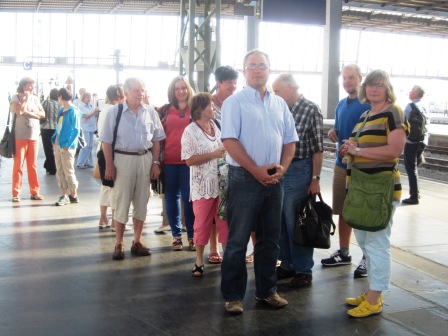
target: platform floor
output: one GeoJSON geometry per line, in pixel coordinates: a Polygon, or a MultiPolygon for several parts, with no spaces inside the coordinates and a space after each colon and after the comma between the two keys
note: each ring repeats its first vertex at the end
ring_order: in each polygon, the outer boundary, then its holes
{"type": "MultiPolygon", "coordinates": [[[[368,279],[353,279],[353,273],[362,253],[354,240],[351,247],[353,265],[334,268],[323,268],[319,261],[338,247],[337,235],[333,238],[331,250],[315,250],[312,287],[292,291],[283,283],[279,283],[278,292],[290,302],[284,310],[275,311],[255,303],[253,266],[248,264],[249,280],[244,304],[245,312],[239,316],[230,316],[225,312],[220,292],[220,266],[206,264],[204,277],[198,280],[190,275],[195,258],[193,251],[172,252],[170,234],[156,235],[153,230],[161,223],[161,202],[157,197],[149,199],[149,210],[144,230],[144,242],[152,248],[151,257],[134,257],[129,254],[133,233],[127,231],[125,240],[126,258],[122,261],[112,261],[111,256],[115,235],[109,230],[98,230],[98,202],[99,184],[91,176],[93,170],[77,170],[77,176],[80,181],[80,204],[57,207],[53,205],[59,194],[54,176],[44,175],[42,150],[38,162],[43,201],[29,201],[26,174],[20,204],[10,202],[12,160],[1,159],[0,165],[0,336],[30,335],[36,336],[65,335],[308,335],[446,335],[448,327],[448,185],[425,181],[421,183],[422,195],[421,204],[417,206],[400,206],[396,211],[392,237],[393,251],[392,282],[390,289],[384,293],[384,310],[382,314],[363,319],[348,318],[344,297],[361,294],[367,287],[368,279]]],[[[321,183],[324,200],[331,205],[331,190],[332,170],[328,167],[323,170],[321,183]]],[[[405,177],[402,184],[407,188],[407,181],[405,177]]]]}

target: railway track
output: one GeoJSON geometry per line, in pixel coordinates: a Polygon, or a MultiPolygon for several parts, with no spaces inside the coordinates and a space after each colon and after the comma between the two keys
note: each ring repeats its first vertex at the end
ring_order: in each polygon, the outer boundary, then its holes
{"type": "MultiPolygon", "coordinates": [[[[425,162],[419,167],[425,168],[431,170],[435,170],[440,171],[445,173],[448,172],[448,148],[444,147],[436,146],[427,146],[425,150],[425,162]]],[[[328,140],[324,142],[324,151],[332,153],[336,153],[336,145],[328,140]]],[[[403,159],[400,157],[400,163],[403,163],[403,159]]]]}

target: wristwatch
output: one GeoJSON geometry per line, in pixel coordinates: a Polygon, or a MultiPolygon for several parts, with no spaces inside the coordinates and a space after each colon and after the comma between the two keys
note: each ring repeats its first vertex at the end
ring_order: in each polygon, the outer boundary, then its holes
{"type": "Polygon", "coordinates": [[[361,148],[357,147],[356,146],[355,152],[355,156],[359,156],[359,151],[360,153],[361,148]]]}
{"type": "Polygon", "coordinates": [[[161,161],[155,160],[154,159],[153,164],[156,164],[160,166],[161,163],[159,162],[161,161]]]}
{"type": "Polygon", "coordinates": [[[320,179],[320,175],[316,175],[311,177],[313,178],[311,179],[319,181],[320,179]]]}

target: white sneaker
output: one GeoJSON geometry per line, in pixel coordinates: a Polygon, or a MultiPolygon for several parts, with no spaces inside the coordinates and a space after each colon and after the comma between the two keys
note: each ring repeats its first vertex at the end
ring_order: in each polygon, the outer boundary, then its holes
{"type": "Polygon", "coordinates": [[[155,233],[164,233],[164,231],[171,231],[171,228],[169,224],[164,225],[163,223],[160,227],[154,230],[155,233]]]}

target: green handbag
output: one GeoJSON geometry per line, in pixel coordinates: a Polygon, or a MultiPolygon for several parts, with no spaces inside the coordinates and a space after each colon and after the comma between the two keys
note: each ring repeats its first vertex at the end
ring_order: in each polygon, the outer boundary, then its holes
{"type": "Polygon", "coordinates": [[[351,169],[351,175],[348,193],[344,202],[343,213],[343,217],[349,226],[361,230],[375,232],[386,228],[389,222],[392,213],[394,192],[395,170],[390,174],[383,173],[369,174],[363,172],[353,167],[351,169]]]}

